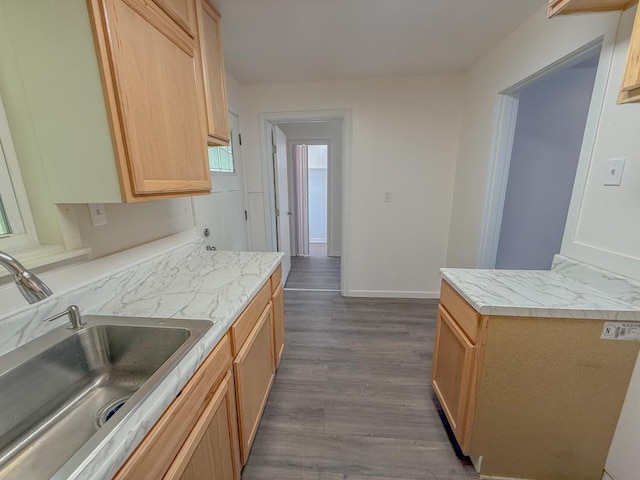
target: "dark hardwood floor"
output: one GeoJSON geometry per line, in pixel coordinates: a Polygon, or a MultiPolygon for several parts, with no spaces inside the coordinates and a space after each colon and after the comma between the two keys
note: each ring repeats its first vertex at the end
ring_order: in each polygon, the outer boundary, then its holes
{"type": "Polygon", "coordinates": [[[285,289],[321,289],[334,290],[338,291],[340,288],[340,257],[312,256],[293,256],[291,259],[291,268],[285,289]]]}
{"type": "Polygon", "coordinates": [[[247,465],[242,476],[243,480],[456,480],[479,478],[470,466],[463,464],[456,456],[434,405],[429,381],[435,330],[436,301],[343,298],[338,293],[322,292],[285,291],[286,345],[284,355],[247,465]]]}

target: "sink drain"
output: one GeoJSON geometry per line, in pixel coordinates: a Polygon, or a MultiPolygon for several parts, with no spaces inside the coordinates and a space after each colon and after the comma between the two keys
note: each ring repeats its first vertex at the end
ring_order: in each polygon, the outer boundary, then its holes
{"type": "Polygon", "coordinates": [[[98,427],[102,427],[112,416],[116,414],[119,410],[126,402],[130,397],[130,395],[123,397],[118,399],[111,402],[98,411],[96,418],[96,423],[98,427]]]}

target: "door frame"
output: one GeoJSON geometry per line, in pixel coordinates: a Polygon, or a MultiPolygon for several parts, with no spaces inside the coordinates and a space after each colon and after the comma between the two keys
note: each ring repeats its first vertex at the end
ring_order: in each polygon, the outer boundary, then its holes
{"type": "MultiPolygon", "coordinates": [[[[330,140],[306,140],[287,140],[289,154],[290,154],[293,161],[293,150],[296,145],[327,145],[327,256],[331,256],[330,254],[333,250],[331,233],[332,217],[332,191],[331,184],[332,162],[333,142],[330,140]]],[[[295,199],[296,182],[295,184],[295,178],[289,183],[290,205],[292,195],[295,199]]],[[[292,248],[295,243],[295,251],[298,255],[298,248],[297,241],[292,243],[292,248]]],[[[293,215],[293,222],[297,229],[297,222],[296,215],[293,215]]],[[[292,229],[292,239],[297,237],[292,229]]],[[[291,167],[292,162],[288,163],[291,167]]]]}
{"type": "MultiPolygon", "coordinates": [[[[245,173],[242,153],[241,132],[241,124],[240,115],[233,110],[229,109],[227,113],[228,117],[232,115],[238,118],[238,150],[233,149],[234,164],[237,170],[233,173],[239,176],[238,180],[241,192],[240,200],[243,219],[243,242],[245,251],[250,250],[249,241],[251,237],[250,223],[247,219],[245,212],[248,212],[248,200],[245,179],[245,173]]],[[[198,211],[202,208],[198,206],[197,199],[202,196],[191,196],[191,202],[194,225],[197,231],[198,236],[203,235],[199,223],[198,211]]],[[[210,172],[213,186],[213,176],[218,175],[222,176],[231,174],[222,172],[210,172]]],[[[213,188],[206,196],[213,195],[213,188]]],[[[211,146],[207,144],[207,151],[211,146]]]]}
{"type": "Polygon", "coordinates": [[[275,215],[275,201],[273,157],[271,153],[271,136],[272,126],[277,124],[298,123],[314,123],[320,121],[342,120],[343,147],[342,176],[342,229],[341,236],[342,240],[341,257],[341,295],[347,296],[348,275],[348,251],[350,203],[349,193],[350,188],[352,130],[352,114],[350,109],[342,109],[340,110],[331,110],[261,113],[259,115],[260,154],[263,174],[264,209],[267,249],[275,251],[276,242],[275,215]]]}
{"type": "Polygon", "coordinates": [[[612,44],[603,35],[535,73],[498,93],[494,123],[494,129],[489,162],[476,264],[476,268],[495,269],[505,199],[519,104],[519,93],[528,86],[553,72],[579,63],[600,50],[599,61],[573,188],[562,244],[561,251],[575,238],[576,224],[575,219],[581,205],[597,131],[599,119],[603,106],[607,83],[613,55],[612,44]]]}

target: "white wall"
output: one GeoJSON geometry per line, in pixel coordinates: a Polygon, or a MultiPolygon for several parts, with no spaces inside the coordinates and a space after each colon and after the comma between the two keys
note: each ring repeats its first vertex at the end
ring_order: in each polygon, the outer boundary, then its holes
{"type": "MultiPolygon", "coordinates": [[[[286,135],[288,143],[311,141],[328,141],[330,145],[329,166],[330,183],[329,187],[330,193],[328,217],[330,223],[328,245],[328,256],[340,256],[342,239],[342,203],[343,131],[342,121],[328,121],[326,122],[279,124],[279,126],[286,135]]],[[[293,197],[290,197],[290,205],[293,205],[293,197]]],[[[293,188],[293,181],[290,186],[293,188]]],[[[292,164],[290,160],[290,170],[292,164]]]]}
{"type": "Polygon", "coordinates": [[[327,213],[328,191],[328,179],[327,158],[328,150],[326,146],[310,145],[308,148],[308,173],[309,217],[309,238],[310,242],[323,243],[327,243],[327,213]]]}
{"type": "Polygon", "coordinates": [[[91,258],[97,258],[191,229],[194,227],[194,222],[191,201],[187,198],[164,200],[131,204],[105,204],[105,210],[107,215],[108,225],[93,227],[90,217],[88,208],[86,204],[74,205],[83,245],[92,249],[91,258]]]}
{"type": "MultiPolygon", "coordinates": [[[[456,165],[455,188],[447,262],[448,266],[461,266],[472,267],[476,265],[481,222],[492,143],[498,94],[598,38],[606,34],[603,53],[612,48],[620,14],[616,12],[599,14],[585,14],[556,17],[550,20],[546,18],[546,7],[543,7],[474,66],[465,79],[466,87],[465,107],[460,139],[460,149],[456,165]]],[[[611,78],[612,87],[618,88],[619,83],[611,78]]],[[[616,48],[624,50],[624,42],[616,48]]]]}
{"type": "MultiPolygon", "coordinates": [[[[584,45],[604,35],[602,60],[596,79],[596,88],[605,87],[602,103],[591,102],[596,115],[591,136],[595,133],[595,142],[582,151],[561,254],[640,280],[640,224],[637,220],[640,209],[640,138],[637,129],[640,124],[640,104],[616,105],[616,98],[622,80],[635,7],[621,14],[613,13],[575,15],[546,20],[544,7],[474,66],[466,80],[468,92],[457,167],[448,259],[450,266],[475,266],[488,162],[491,148],[497,93],[513,85],[584,45]],[[628,158],[622,187],[603,187],[606,159],[624,157],[628,158]]],[[[637,387],[640,370],[640,361],[636,366],[632,387],[629,391],[607,464],[607,470],[615,480],[635,480],[640,470],[640,459],[636,450],[627,446],[640,444],[640,391],[637,387]]]]}
{"type": "Polygon", "coordinates": [[[596,66],[586,66],[566,67],[534,82],[519,93],[518,111],[502,219],[495,268],[550,270],[554,255],[560,252],[562,240],[595,78],[596,66]]]}
{"type": "Polygon", "coordinates": [[[343,245],[343,255],[347,254],[348,272],[346,289],[349,295],[436,296],[439,290],[439,269],[445,262],[452,195],[452,186],[460,123],[462,82],[460,76],[437,76],[334,82],[295,83],[240,86],[240,92],[245,146],[244,152],[254,248],[266,248],[267,242],[263,203],[263,174],[260,158],[258,114],[269,112],[350,109],[352,116],[352,151],[349,189],[346,193],[350,210],[348,224],[348,245],[343,245]],[[393,202],[384,204],[383,197],[385,191],[393,192],[393,202]]]}

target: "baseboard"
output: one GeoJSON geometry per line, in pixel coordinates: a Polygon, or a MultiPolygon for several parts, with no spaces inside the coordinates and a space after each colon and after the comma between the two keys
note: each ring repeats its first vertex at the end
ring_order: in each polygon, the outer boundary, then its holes
{"type": "Polygon", "coordinates": [[[391,298],[422,299],[437,299],[441,296],[439,291],[432,292],[422,291],[386,291],[364,290],[348,290],[345,296],[352,297],[379,298],[391,298]]]}

